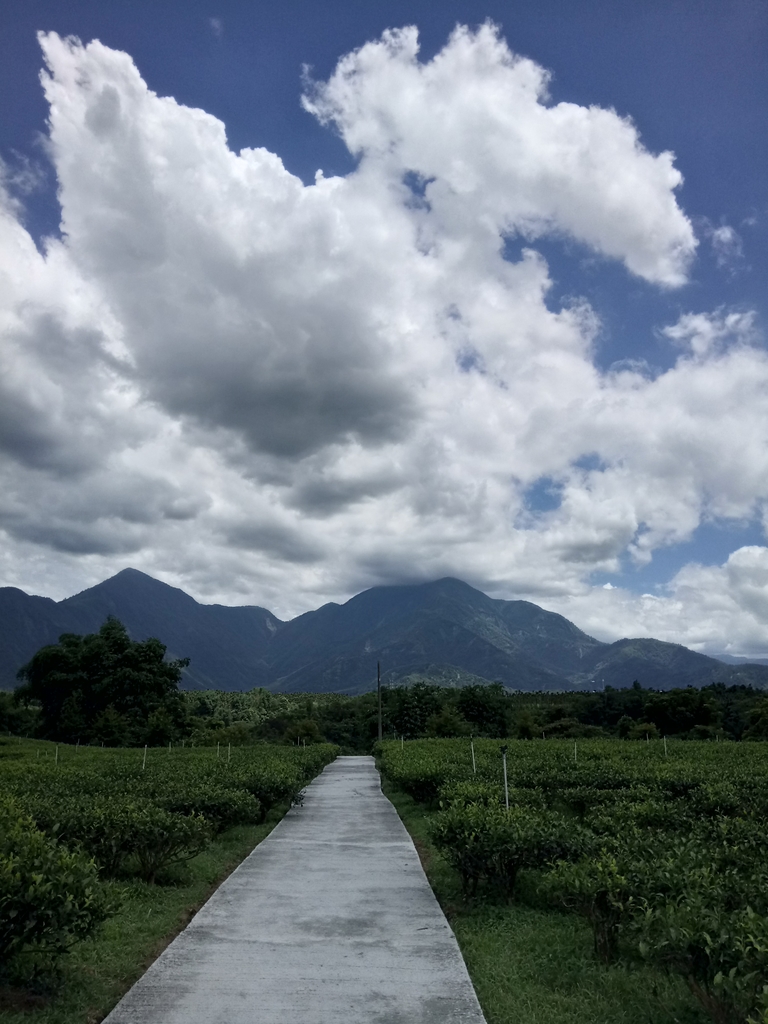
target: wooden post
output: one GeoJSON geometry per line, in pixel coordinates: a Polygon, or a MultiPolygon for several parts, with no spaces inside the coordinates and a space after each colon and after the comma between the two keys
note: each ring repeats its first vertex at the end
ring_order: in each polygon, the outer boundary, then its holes
{"type": "Polygon", "coordinates": [[[231,742],[229,742],[228,747],[228,756],[227,763],[229,764],[231,761],[231,742]]]}
{"type": "Polygon", "coordinates": [[[55,756],[55,764],[58,765],[58,755],[59,747],[57,743],[56,747],[55,756]]]}
{"type": "Polygon", "coordinates": [[[471,737],[471,753],[473,769],[473,774],[476,774],[476,762],[474,746],[473,737],[471,737]]]}
{"type": "Polygon", "coordinates": [[[574,742],[574,763],[577,764],[577,743],[575,739],[574,742]]]}
{"type": "Polygon", "coordinates": [[[378,706],[378,738],[380,742],[383,736],[382,719],[382,708],[381,683],[380,662],[377,662],[377,684],[378,706]]]}
{"type": "Polygon", "coordinates": [[[506,810],[509,811],[509,797],[508,788],[507,765],[507,747],[505,744],[501,749],[503,765],[503,774],[505,797],[505,802],[506,810]]]}
{"type": "Polygon", "coordinates": [[[143,762],[142,766],[142,770],[145,770],[147,757],[147,744],[145,744],[144,749],[143,762]]]}
{"type": "Polygon", "coordinates": [[[667,739],[665,735],[663,739],[664,744],[664,748],[665,758],[667,755],[667,739]]]}

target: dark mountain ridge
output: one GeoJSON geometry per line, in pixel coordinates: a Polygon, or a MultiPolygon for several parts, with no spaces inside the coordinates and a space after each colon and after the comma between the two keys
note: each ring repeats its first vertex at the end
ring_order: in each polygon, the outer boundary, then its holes
{"type": "Polygon", "coordinates": [[[190,657],[191,663],[185,674],[186,687],[246,690],[256,686],[282,691],[361,693],[375,686],[377,662],[381,662],[385,682],[417,677],[456,682],[479,678],[522,690],[622,687],[638,679],[644,686],[662,689],[715,682],[768,686],[768,666],[747,664],[729,665],[678,645],[650,639],[625,639],[609,645],[589,636],[564,617],[529,602],[492,599],[458,579],[447,578],[421,585],[374,587],[341,604],[330,603],[285,623],[260,606],[202,605],[182,591],[129,568],[104,582],[58,603],[14,588],[0,588],[0,688],[16,686],[16,672],[42,644],[55,643],[62,632],[95,633],[109,614],[119,617],[135,640],[157,635],[167,646],[169,657],[190,657]]]}

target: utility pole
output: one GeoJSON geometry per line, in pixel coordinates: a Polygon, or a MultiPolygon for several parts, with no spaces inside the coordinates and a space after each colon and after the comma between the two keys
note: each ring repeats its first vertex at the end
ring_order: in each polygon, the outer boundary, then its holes
{"type": "Polygon", "coordinates": [[[382,715],[381,681],[380,662],[377,662],[377,683],[378,705],[378,738],[380,742],[383,738],[382,715]]]}

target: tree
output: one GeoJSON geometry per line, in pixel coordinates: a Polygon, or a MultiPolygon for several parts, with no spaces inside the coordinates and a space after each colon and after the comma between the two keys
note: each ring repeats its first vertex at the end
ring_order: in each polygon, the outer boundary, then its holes
{"type": "Polygon", "coordinates": [[[471,725],[476,733],[491,737],[504,737],[509,731],[507,720],[507,700],[502,684],[495,683],[488,685],[472,685],[461,688],[457,698],[457,706],[460,713],[471,725]]]}
{"type": "Polygon", "coordinates": [[[745,738],[753,740],[763,740],[768,739],[768,697],[764,697],[754,705],[749,714],[749,726],[745,733],[745,738]]]}
{"type": "Polygon", "coordinates": [[[24,683],[16,690],[16,699],[23,703],[39,702],[41,709],[41,731],[52,738],[72,742],[76,740],[134,744],[155,740],[160,731],[167,740],[183,728],[185,713],[178,687],[183,669],[189,664],[189,659],[165,661],[166,648],[156,637],[140,642],[132,641],[122,623],[110,615],[96,635],[62,634],[57,644],[42,647],[16,675],[24,683]]]}
{"type": "Polygon", "coordinates": [[[440,713],[444,697],[440,687],[423,682],[418,682],[409,687],[398,687],[390,690],[385,698],[385,705],[388,719],[399,735],[411,738],[425,734],[427,722],[431,716],[440,713]]]}
{"type": "Polygon", "coordinates": [[[0,692],[0,732],[18,735],[30,735],[34,733],[37,725],[38,715],[34,709],[21,707],[11,693],[0,692]]]}
{"type": "Polygon", "coordinates": [[[426,732],[429,737],[456,737],[469,735],[471,731],[470,725],[455,708],[447,705],[439,713],[431,715],[426,724],[426,732]]]}

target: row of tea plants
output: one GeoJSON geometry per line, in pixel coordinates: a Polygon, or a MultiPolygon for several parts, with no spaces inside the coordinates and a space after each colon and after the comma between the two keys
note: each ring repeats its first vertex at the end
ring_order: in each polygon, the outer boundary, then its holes
{"type": "Polygon", "coordinates": [[[200,853],[217,834],[235,825],[262,823],[271,808],[300,800],[303,787],[335,757],[338,749],[329,744],[285,748],[265,744],[223,752],[212,748],[98,749],[8,740],[0,748],[0,980],[24,985],[54,973],[61,957],[72,944],[90,934],[117,906],[102,880],[138,877],[151,884],[168,877],[173,868],[200,853]]]}
{"type": "Polygon", "coordinates": [[[458,872],[466,897],[495,893],[513,899],[521,871],[534,883],[523,888],[556,908],[582,915],[592,926],[595,954],[605,962],[629,965],[641,960],[682,976],[699,1003],[717,1024],[768,1023],[768,744],[699,743],[541,742],[448,739],[382,743],[376,748],[382,770],[393,783],[433,810],[429,826],[432,843],[458,872]]]}

